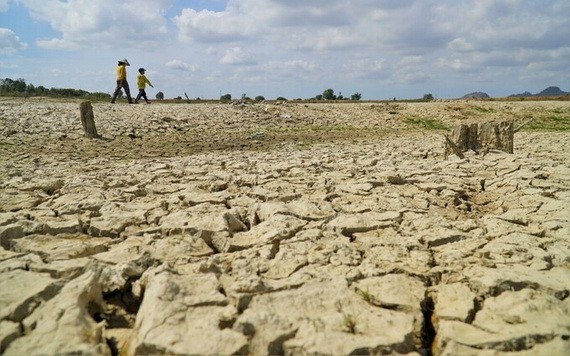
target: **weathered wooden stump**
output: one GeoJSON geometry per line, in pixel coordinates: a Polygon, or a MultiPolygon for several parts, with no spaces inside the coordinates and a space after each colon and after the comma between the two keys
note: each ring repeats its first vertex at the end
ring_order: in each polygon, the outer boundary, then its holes
{"type": "Polygon", "coordinates": [[[509,153],[513,153],[514,139],[514,130],[512,121],[487,121],[487,122],[456,125],[452,130],[451,135],[446,135],[445,155],[446,159],[452,152],[463,159],[463,152],[471,150],[476,152],[487,151],[490,149],[497,149],[509,153]]]}
{"type": "Polygon", "coordinates": [[[81,122],[85,133],[85,137],[92,138],[100,138],[97,131],[95,124],[93,111],[92,106],[90,101],[82,101],[79,106],[81,122]]]}

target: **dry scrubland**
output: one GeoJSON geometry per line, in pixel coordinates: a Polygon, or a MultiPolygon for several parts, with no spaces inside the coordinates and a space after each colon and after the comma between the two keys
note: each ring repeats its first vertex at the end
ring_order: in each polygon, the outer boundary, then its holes
{"type": "Polygon", "coordinates": [[[94,113],[100,140],[83,139],[77,102],[1,98],[0,105],[0,351],[7,355],[73,353],[98,354],[389,354],[564,355],[570,348],[570,101],[528,102],[453,101],[428,103],[282,104],[164,104],[138,105],[94,103],[94,113]],[[532,122],[515,135],[515,154],[492,151],[444,159],[443,132],[459,122],[504,119],[522,123],[532,118],[532,122]]]}

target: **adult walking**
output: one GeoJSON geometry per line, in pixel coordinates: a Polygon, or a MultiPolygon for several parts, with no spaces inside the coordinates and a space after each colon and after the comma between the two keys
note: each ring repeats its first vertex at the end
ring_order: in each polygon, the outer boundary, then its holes
{"type": "Polygon", "coordinates": [[[115,101],[121,90],[124,89],[126,95],[129,103],[132,104],[133,102],[131,97],[130,92],[129,86],[127,80],[127,75],[126,66],[130,65],[127,59],[123,59],[118,61],[118,65],[116,70],[117,74],[116,88],[112,98],[111,103],[115,103],[115,101]]]}

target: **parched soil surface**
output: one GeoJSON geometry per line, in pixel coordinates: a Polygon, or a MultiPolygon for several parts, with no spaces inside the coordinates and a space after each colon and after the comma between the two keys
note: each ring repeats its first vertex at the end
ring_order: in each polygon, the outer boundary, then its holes
{"type": "Polygon", "coordinates": [[[100,140],[83,139],[77,102],[62,102],[45,99],[4,99],[0,100],[0,117],[1,129],[0,154],[15,155],[26,153],[34,155],[61,155],[75,158],[112,157],[126,158],[169,157],[218,150],[266,150],[283,143],[292,142],[302,145],[339,141],[350,142],[368,142],[394,137],[440,133],[460,122],[511,119],[518,125],[533,119],[526,127],[569,129],[570,123],[567,102],[474,102],[456,101],[432,103],[362,103],[358,104],[342,103],[307,104],[297,103],[217,104],[123,104],[93,103],[93,109],[100,140]]]}
{"type": "Polygon", "coordinates": [[[458,101],[423,103],[340,103],[162,104],[140,105],[92,103],[99,139],[85,139],[79,116],[79,102],[0,98],[0,353],[5,355],[50,354],[132,355],[169,354],[264,355],[269,354],[566,355],[570,345],[570,101],[528,102],[458,101]],[[510,119],[524,128],[515,134],[513,154],[492,150],[465,153],[465,157],[444,156],[444,133],[457,123],[510,119]]]}

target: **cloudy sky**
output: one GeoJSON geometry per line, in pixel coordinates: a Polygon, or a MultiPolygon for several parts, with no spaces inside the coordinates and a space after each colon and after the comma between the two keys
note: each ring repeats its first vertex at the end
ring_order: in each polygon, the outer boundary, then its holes
{"type": "Polygon", "coordinates": [[[132,65],[128,68],[129,81],[134,87],[137,69],[144,66],[155,88],[147,91],[151,98],[160,90],[168,98],[187,95],[192,98],[216,98],[227,93],[238,99],[243,93],[250,97],[261,95],[269,99],[279,96],[290,98],[310,98],[328,88],[347,97],[359,91],[364,99],[416,98],[430,92],[437,98],[455,98],[474,91],[483,91],[492,96],[504,96],[525,91],[536,93],[551,85],[570,92],[570,0],[120,0],[0,0],[0,77],[24,80],[37,86],[81,89],[108,93],[113,92],[117,59],[127,58],[132,65]]]}

